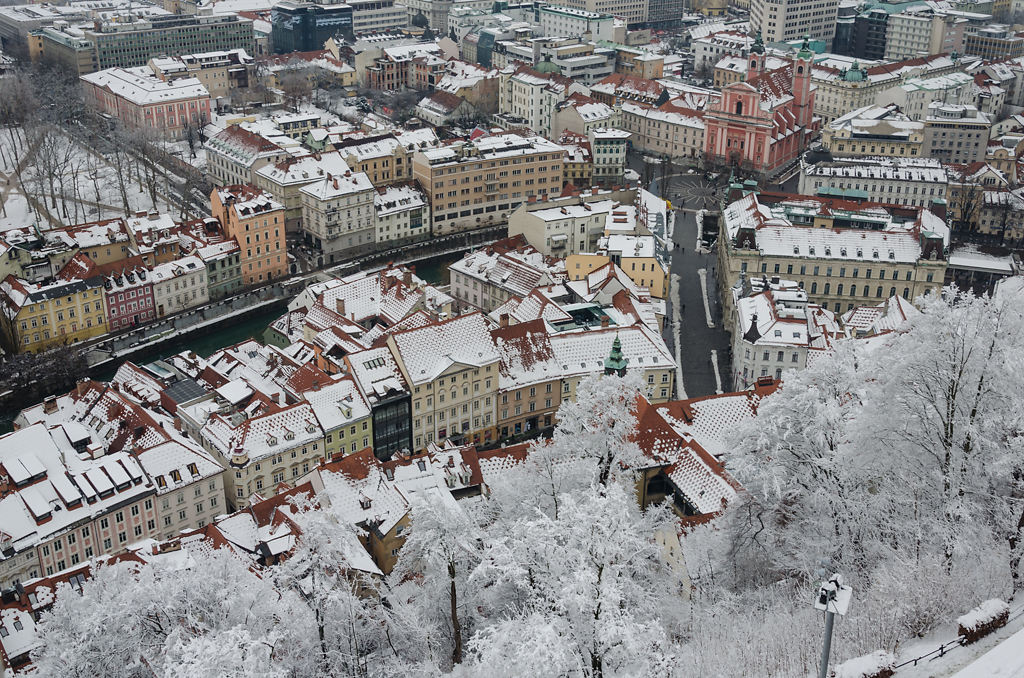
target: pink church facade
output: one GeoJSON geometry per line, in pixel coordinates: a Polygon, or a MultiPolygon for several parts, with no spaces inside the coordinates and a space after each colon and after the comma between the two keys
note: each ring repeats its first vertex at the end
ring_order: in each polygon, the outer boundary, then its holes
{"type": "Polygon", "coordinates": [[[705,135],[704,162],[706,167],[733,167],[765,176],[771,175],[796,161],[818,131],[819,120],[814,117],[814,88],[811,83],[812,53],[805,43],[792,64],[766,72],[764,50],[759,37],[749,54],[747,80],[723,87],[721,100],[705,114],[705,135]]]}

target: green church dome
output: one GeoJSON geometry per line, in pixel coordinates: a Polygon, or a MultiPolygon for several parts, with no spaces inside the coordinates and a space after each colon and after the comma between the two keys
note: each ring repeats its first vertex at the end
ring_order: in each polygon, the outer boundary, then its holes
{"type": "Polygon", "coordinates": [[[559,66],[553,63],[549,58],[547,58],[536,65],[535,70],[540,73],[547,74],[552,73],[557,74],[561,74],[561,70],[559,66]]]}
{"type": "Polygon", "coordinates": [[[855,61],[851,68],[844,72],[843,79],[848,82],[863,82],[866,78],[866,72],[860,67],[859,62],[855,61]]]}

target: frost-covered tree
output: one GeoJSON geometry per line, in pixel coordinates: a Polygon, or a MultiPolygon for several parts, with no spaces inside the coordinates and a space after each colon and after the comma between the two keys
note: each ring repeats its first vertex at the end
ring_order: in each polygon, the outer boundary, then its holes
{"type": "Polygon", "coordinates": [[[235,666],[246,657],[266,657],[282,670],[303,663],[315,633],[301,602],[292,594],[275,590],[270,581],[254,573],[246,563],[225,551],[216,551],[210,554],[192,553],[188,563],[165,562],[145,566],[128,562],[98,567],[79,595],[66,584],[59,587],[53,608],[43,615],[39,626],[41,645],[32,658],[41,676],[132,678],[164,675],[165,657],[172,656],[188,663],[217,666],[229,640],[232,654],[222,660],[235,666]]]}
{"type": "Polygon", "coordinates": [[[389,599],[398,611],[396,628],[404,629],[409,635],[403,644],[413,650],[408,659],[430,661],[447,669],[463,662],[465,639],[473,624],[473,606],[467,584],[468,575],[479,559],[480,533],[461,506],[455,505],[454,498],[428,495],[416,497],[412,513],[413,529],[401,551],[397,565],[390,578],[391,592],[389,599]],[[401,622],[416,619],[416,625],[401,622]]]}
{"type": "Polygon", "coordinates": [[[630,371],[623,377],[588,376],[577,385],[575,401],[564,402],[558,411],[558,423],[552,436],[551,445],[563,458],[584,460],[592,465],[591,477],[584,476],[576,480],[582,485],[594,483],[602,487],[619,478],[632,478],[632,470],[642,463],[643,457],[638,445],[630,439],[636,429],[635,406],[642,387],[640,372],[630,371]]]}
{"type": "MultiPolygon", "coordinates": [[[[494,591],[492,599],[505,600],[507,609],[499,614],[504,631],[515,637],[529,637],[538,621],[549,630],[540,632],[541,636],[556,634],[562,639],[556,650],[571,676],[650,675],[662,667],[671,630],[672,606],[661,606],[665,596],[679,595],[653,534],[665,525],[667,510],[652,509],[641,513],[632,489],[615,484],[599,491],[562,494],[558,519],[538,511],[513,523],[504,535],[492,535],[472,579],[479,589],[494,591]]],[[[490,657],[498,651],[490,644],[496,636],[488,630],[474,638],[473,647],[477,663],[491,665],[490,657]]]]}
{"type": "Polygon", "coordinates": [[[385,642],[382,631],[382,617],[375,583],[367,573],[352,569],[351,561],[367,559],[369,554],[354,552],[361,547],[353,526],[340,522],[332,512],[321,510],[306,494],[292,498],[297,511],[291,516],[301,531],[296,547],[284,562],[270,570],[277,588],[295,592],[308,607],[315,627],[316,650],[306,658],[308,665],[302,673],[326,676],[366,676],[371,674],[370,665],[385,642]]]}
{"type": "Polygon", "coordinates": [[[1015,505],[1018,516],[1022,506],[1011,495],[1014,475],[1020,475],[1019,438],[1023,423],[1020,404],[1024,399],[1024,325],[1019,300],[982,298],[948,289],[944,297],[923,297],[923,313],[910,332],[891,343],[885,355],[876,355],[864,420],[875,422],[875,432],[867,436],[861,426],[857,447],[865,453],[883,454],[891,462],[904,487],[925,488],[907,509],[919,529],[912,545],[940,543],[943,557],[949,565],[958,552],[979,547],[978,538],[1017,533],[1007,522],[1007,508],[1015,505]]]}
{"type": "Polygon", "coordinates": [[[850,344],[839,346],[831,359],[817,362],[805,370],[792,374],[782,386],[782,391],[761,403],[757,417],[741,425],[735,435],[738,442],[727,461],[730,468],[746,490],[728,522],[734,534],[733,554],[736,566],[748,577],[763,573],[770,578],[779,571],[808,575],[823,557],[836,561],[856,557],[852,535],[857,532],[856,517],[865,500],[864,493],[878,470],[862,463],[849,441],[850,428],[856,414],[862,386],[858,368],[858,350],[850,344]]]}

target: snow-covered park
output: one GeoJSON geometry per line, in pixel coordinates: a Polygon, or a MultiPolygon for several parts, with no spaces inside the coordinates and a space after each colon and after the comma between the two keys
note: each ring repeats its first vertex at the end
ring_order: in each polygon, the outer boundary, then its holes
{"type": "Polygon", "coordinates": [[[117,149],[103,153],[55,128],[27,133],[18,128],[0,131],[0,231],[34,225],[43,230],[121,216],[141,211],[157,210],[177,215],[178,208],[171,197],[168,182],[176,180],[157,165],[142,161],[128,149],[117,149]]]}

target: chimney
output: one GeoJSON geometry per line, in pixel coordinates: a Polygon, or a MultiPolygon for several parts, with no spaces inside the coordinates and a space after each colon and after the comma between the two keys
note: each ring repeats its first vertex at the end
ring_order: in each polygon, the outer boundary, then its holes
{"type": "Polygon", "coordinates": [[[606,315],[601,317],[601,327],[604,328],[608,328],[609,326],[609,317],[606,315]]]}
{"type": "Polygon", "coordinates": [[[510,318],[508,313],[501,313],[499,319],[499,326],[506,329],[509,325],[510,318]]]}
{"type": "Polygon", "coordinates": [[[339,187],[338,182],[336,178],[332,180],[333,184],[333,187],[336,191],[339,187]]]}
{"type": "Polygon", "coordinates": [[[57,399],[55,395],[50,395],[45,398],[43,402],[43,410],[44,414],[51,414],[57,411],[57,399]]]}
{"type": "Polygon", "coordinates": [[[137,218],[147,217],[147,212],[143,210],[144,211],[137,211],[133,214],[137,218]]]}
{"type": "Polygon", "coordinates": [[[945,221],[947,218],[947,205],[946,201],[940,198],[932,199],[929,209],[936,216],[945,221]]]}
{"type": "Polygon", "coordinates": [[[88,388],[89,383],[89,379],[79,379],[76,384],[76,395],[79,397],[83,397],[88,388]]]}
{"type": "Polygon", "coordinates": [[[407,268],[403,269],[403,274],[402,278],[403,282],[406,286],[411,287],[412,285],[412,272],[407,268]]]}
{"type": "Polygon", "coordinates": [[[336,299],[336,312],[340,315],[344,317],[345,315],[345,303],[344,299],[336,299]]]}

